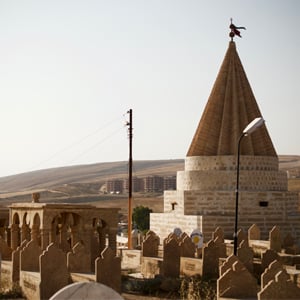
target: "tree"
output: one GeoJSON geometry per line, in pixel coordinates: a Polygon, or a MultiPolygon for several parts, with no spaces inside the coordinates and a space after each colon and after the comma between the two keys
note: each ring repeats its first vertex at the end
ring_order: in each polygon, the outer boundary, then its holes
{"type": "Polygon", "coordinates": [[[139,230],[144,231],[148,230],[150,226],[150,214],[152,211],[150,208],[142,206],[138,206],[133,209],[133,210],[132,216],[133,222],[139,230]]]}

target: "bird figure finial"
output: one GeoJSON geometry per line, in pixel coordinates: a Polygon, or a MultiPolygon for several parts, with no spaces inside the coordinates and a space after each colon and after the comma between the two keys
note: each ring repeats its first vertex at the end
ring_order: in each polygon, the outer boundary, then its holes
{"type": "Polygon", "coordinates": [[[237,29],[242,29],[246,30],[246,28],[244,27],[239,27],[235,26],[232,22],[232,18],[230,19],[231,23],[229,27],[231,31],[230,30],[229,36],[231,37],[231,41],[233,41],[233,37],[236,35],[240,37],[241,39],[240,31],[237,29]]]}

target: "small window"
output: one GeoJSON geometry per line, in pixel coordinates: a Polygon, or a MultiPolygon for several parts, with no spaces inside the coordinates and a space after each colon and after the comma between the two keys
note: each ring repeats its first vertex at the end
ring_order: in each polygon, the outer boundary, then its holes
{"type": "Polygon", "coordinates": [[[172,210],[175,210],[175,205],[177,205],[177,203],[176,202],[172,202],[171,204],[172,206],[172,210]]]}
{"type": "Polygon", "coordinates": [[[268,207],[268,201],[259,201],[259,206],[262,207],[268,207]]]}

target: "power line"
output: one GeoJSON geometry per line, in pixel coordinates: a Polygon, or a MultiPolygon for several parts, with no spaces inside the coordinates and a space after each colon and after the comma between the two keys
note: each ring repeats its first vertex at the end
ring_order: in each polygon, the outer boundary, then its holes
{"type": "Polygon", "coordinates": [[[91,146],[91,147],[79,154],[75,157],[66,163],[69,164],[75,161],[80,157],[91,151],[93,149],[99,145],[103,143],[107,140],[111,138],[117,133],[121,131],[121,129],[124,129],[123,125],[121,128],[119,128],[113,132],[113,133],[106,136],[105,138],[91,146]]]}
{"type": "Polygon", "coordinates": [[[30,169],[38,169],[39,167],[47,162],[48,162],[59,155],[76,146],[81,144],[86,140],[92,136],[103,130],[110,125],[116,122],[116,121],[120,121],[120,117],[118,117],[106,123],[105,125],[100,127],[91,133],[72,143],[63,148],[52,155],[48,158],[40,162],[30,169]]]}
{"type": "MultiPolygon", "coordinates": [[[[31,169],[32,170],[36,170],[38,166],[39,166],[59,155],[67,150],[68,150],[81,143],[89,138],[107,127],[112,124],[118,121],[120,121],[120,116],[108,122],[103,126],[95,130],[91,133],[87,135],[75,142],[65,147],[59,151],[58,151],[49,157],[48,159],[44,160],[31,169]]],[[[74,161],[83,155],[89,152],[100,144],[104,143],[106,141],[124,128],[123,124],[122,126],[117,127],[119,128],[106,136],[98,142],[93,145],[86,150],[81,153],[68,162],[66,162],[66,164],[70,163],[74,161]]],[[[4,182],[2,183],[7,184],[8,184],[16,180],[16,176],[19,174],[14,174],[16,175],[10,175],[11,179],[4,182]]],[[[54,167],[51,173],[51,170],[49,174],[56,172],[55,168],[54,167]]],[[[122,116],[124,119],[124,114],[122,116]]]]}

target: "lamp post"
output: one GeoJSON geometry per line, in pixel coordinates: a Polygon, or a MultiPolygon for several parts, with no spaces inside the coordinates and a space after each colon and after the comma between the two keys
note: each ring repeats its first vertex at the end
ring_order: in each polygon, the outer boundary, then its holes
{"type": "Polygon", "coordinates": [[[239,192],[239,179],[240,159],[240,147],[243,137],[248,135],[255,131],[258,128],[264,124],[264,119],[261,117],[257,117],[259,118],[256,118],[246,126],[239,138],[238,142],[237,157],[237,162],[236,183],[236,189],[235,210],[235,220],[234,241],[234,254],[236,257],[237,253],[237,247],[238,239],[237,235],[238,227],[238,212],[239,192]]]}

